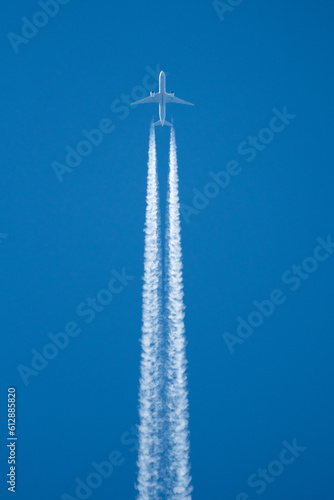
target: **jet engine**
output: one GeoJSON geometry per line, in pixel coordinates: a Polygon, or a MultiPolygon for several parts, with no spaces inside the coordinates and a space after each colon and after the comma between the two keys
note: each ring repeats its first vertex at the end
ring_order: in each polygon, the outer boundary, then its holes
{"type": "Polygon", "coordinates": [[[150,91],[150,96],[153,97],[155,96],[155,92],[154,91],[150,91]]]}

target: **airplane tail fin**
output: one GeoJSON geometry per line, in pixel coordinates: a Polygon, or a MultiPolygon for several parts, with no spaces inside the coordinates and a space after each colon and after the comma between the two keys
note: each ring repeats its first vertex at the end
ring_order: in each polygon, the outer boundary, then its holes
{"type": "MultiPolygon", "coordinates": [[[[161,125],[162,126],[161,120],[158,121],[152,124],[155,126],[157,126],[161,125]]],[[[173,124],[167,121],[164,121],[164,125],[166,125],[172,127],[173,125],[173,124]]]]}

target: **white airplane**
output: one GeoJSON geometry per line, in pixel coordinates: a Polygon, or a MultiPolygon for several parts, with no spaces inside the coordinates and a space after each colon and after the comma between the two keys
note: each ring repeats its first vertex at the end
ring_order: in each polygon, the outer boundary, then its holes
{"type": "Polygon", "coordinates": [[[194,104],[178,98],[174,96],[174,92],[168,93],[166,91],[166,78],[165,74],[162,70],[159,75],[159,90],[158,94],[153,91],[150,92],[150,96],[139,100],[130,104],[135,105],[145,103],[159,103],[159,118],[161,119],[153,124],[155,126],[159,125],[164,126],[164,125],[173,126],[172,124],[165,120],[166,114],[166,103],[176,103],[189,105],[194,106],[194,104]]]}

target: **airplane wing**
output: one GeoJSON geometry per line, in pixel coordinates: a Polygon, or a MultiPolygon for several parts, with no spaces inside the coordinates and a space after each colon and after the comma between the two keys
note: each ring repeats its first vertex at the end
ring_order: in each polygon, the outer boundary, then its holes
{"type": "Polygon", "coordinates": [[[131,103],[131,105],[134,105],[146,103],[159,103],[160,101],[160,95],[161,94],[157,93],[153,96],[149,96],[145,98],[139,100],[131,103]]]}
{"type": "Polygon", "coordinates": [[[166,103],[176,103],[190,105],[194,106],[195,105],[191,103],[176,97],[172,94],[166,93],[165,96],[166,103]]]}

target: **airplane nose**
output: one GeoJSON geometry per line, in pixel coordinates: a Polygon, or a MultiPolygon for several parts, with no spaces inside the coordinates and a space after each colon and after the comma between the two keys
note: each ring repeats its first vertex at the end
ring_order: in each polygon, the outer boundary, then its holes
{"type": "Polygon", "coordinates": [[[159,76],[165,76],[165,75],[164,71],[161,71],[159,76]]]}

